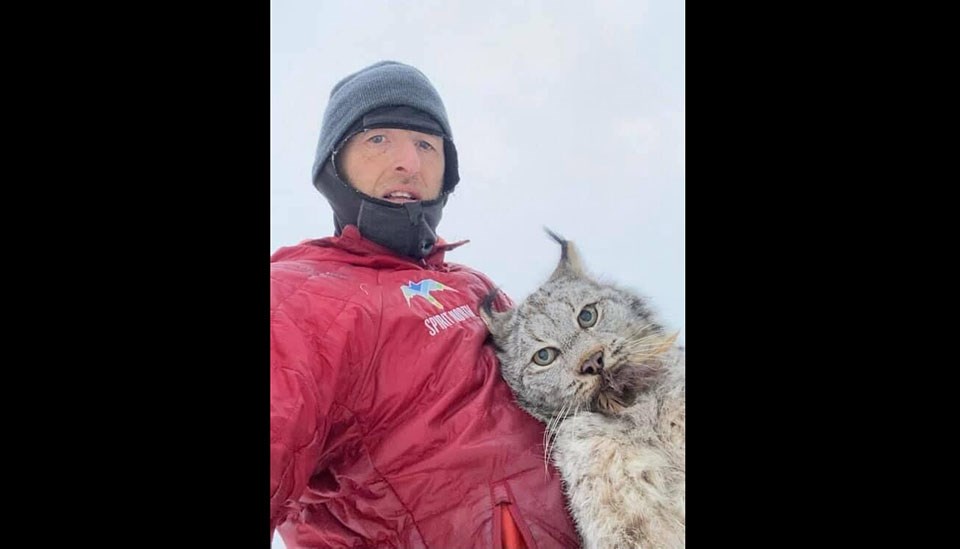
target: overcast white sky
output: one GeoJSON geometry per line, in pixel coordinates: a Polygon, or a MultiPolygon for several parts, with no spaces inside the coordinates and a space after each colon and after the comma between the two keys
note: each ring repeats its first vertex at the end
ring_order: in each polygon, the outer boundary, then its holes
{"type": "MultiPolygon", "coordinates": [[[[667,326],[681,331],[680,341],[685,342],[684,310],[685,88],[683,0],[532,1],[378,0],[363,1],[271,0],[271,253],[282,246],[333,234],[332,211],[309,181],[323,112],[331,87],[344,76],[379,60],[390,59],[414,65],[430,78],[445,103],[459,156],[461,181],[445,209],[438,233],[448,241],[468,239],[472,242],[447,254],[447,260],[478,268],[518,302],[544,281],[558,261],[559,247],[543,233],[545,225],[576,243],[590,272],[649,296],[667,326]]],[[[277,535],[273,547],[283,547],[277,535]]]]}

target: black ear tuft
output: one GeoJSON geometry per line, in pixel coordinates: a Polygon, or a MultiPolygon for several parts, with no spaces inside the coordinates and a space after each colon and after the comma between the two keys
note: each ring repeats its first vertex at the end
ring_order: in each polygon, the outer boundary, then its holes
{"type": "Polygon", "coordinates": [[[568,256],[568,241],[561,236],[552,231],[548,228],[544,226],[544,229],[551,238],[561,245],[562,250],[561,257],[561,261],[565,261],[568,256]]]}

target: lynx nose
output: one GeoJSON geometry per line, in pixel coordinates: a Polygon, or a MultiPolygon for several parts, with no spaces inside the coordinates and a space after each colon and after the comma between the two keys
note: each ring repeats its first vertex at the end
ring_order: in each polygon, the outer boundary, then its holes
{"type": "Polygon", "coordinates": [[[583,374],[590,374],[597,375],[601,373],[603,369],[603,351],[598,351],[592,355],[580,365],[580,372],[583,374]]]}

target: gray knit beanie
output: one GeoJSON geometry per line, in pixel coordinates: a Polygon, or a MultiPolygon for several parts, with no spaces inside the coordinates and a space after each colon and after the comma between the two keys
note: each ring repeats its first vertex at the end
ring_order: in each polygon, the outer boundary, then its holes
{"type": "Polygon", "coordinates": [[[434,119],[442,129],[445,145],[446,166],[443,191],[451,192],[459,180],[457,157],[452,135],[444,105],[437,91],[426,76],[414,67],[393,61],[380,61],[344,78],[332,89],[323,120],[315,160],[312,169],[312,178],[315,183],[329,157],[345,136],[346,132],[364,115],[375,109],[390,106],[409,106],[424,112],[434,119]]]}

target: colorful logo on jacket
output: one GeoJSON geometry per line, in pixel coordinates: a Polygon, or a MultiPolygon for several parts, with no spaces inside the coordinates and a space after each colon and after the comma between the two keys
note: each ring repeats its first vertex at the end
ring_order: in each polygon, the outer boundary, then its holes
{"type": "Polygon", "coordinates": [[[418,296],[426,300],[437,308],[442,310],[444,306],[430,294],[434,291],[451,291],[456,292],[456,290],[443,284],[430,279],[425,279],[416,283],[412,282],[400,287],[409,307],[411,298],[418,296]]]}

